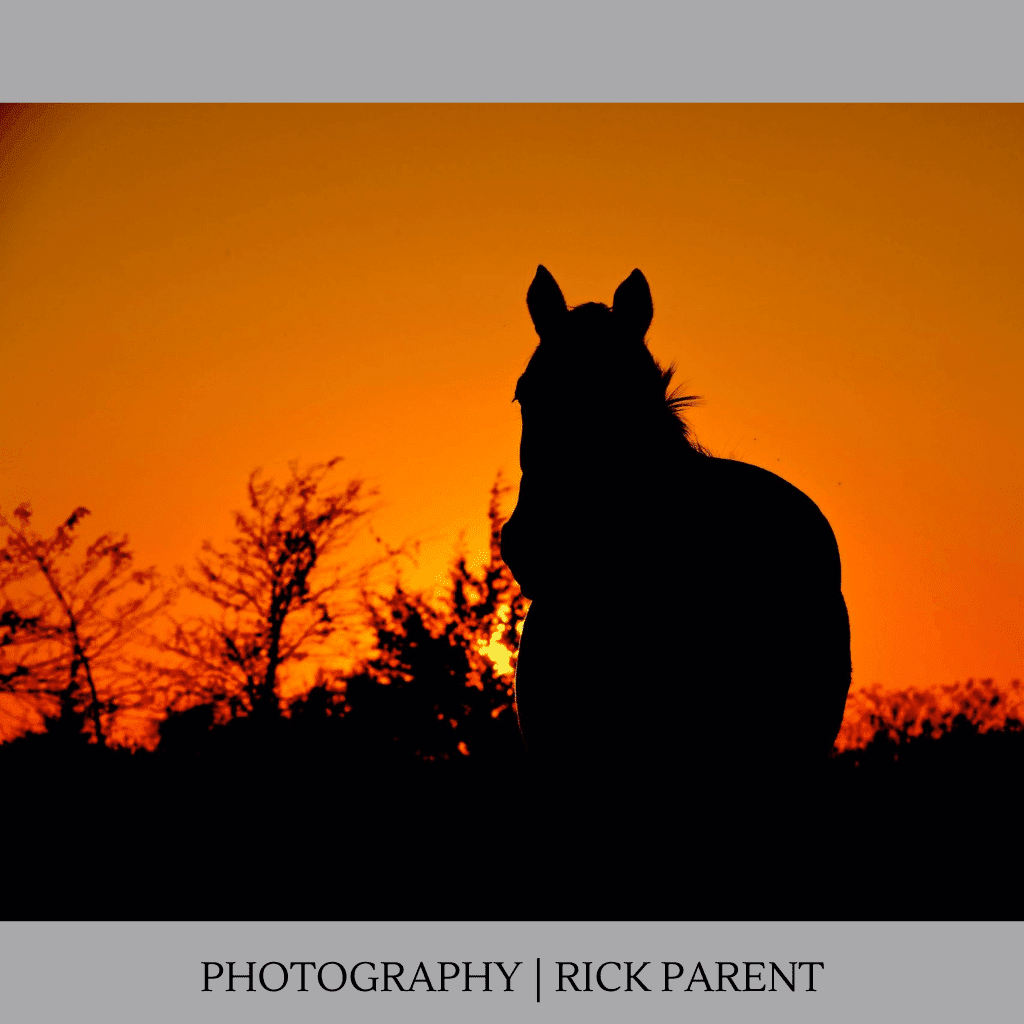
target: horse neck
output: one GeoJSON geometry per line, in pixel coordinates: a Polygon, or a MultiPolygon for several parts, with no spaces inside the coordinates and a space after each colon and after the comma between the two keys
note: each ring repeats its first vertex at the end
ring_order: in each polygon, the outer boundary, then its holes
{"type": "Polygon", "coordinates": [[[626,490],[634,490],[649,499],[662,492],[667,485],[679,479],[680,471],[696,465],[702,455],[690,443],[680,423],[667,411],[659,411],[634,421],[630,429],[619,436],[611,436],[604,461],[604,472],[626,485],[626,490]]]}

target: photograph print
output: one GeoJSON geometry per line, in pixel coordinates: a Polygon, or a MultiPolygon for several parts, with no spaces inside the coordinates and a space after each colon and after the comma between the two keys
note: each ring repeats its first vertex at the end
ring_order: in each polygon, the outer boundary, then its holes
{"type": "Polygon", "coordinates": [[[8,105],[0,109],[0,762],[5,788],[7,919],[860,920],[1021,918],[1016,832],[1024,757],[1024,538],[1022,516],[1024,321],[1024,108],[1013,105],[408,105],[8,105]]]}

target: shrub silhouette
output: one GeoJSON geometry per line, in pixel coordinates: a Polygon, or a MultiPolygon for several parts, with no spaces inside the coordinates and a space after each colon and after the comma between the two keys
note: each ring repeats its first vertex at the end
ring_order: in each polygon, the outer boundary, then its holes
{"type": "Polygon", "coordinates": [[[1024,721],[1024,690],[1019,679],[998,685],[993,679],[968,680],[925,690],[915,688],[893,689],[877,685],[852,691],[848,697],[845,718],[836,743],[837,753],[849,753],[870,750],[876,755],[887,749],[890,756],[898,756],[898,750],[916,740],[938,740],[955,733],[959,735],[1019,731],[1024,721]]]}
{"type": "MultiPolygon", "coordinates": [[[[514,710],[512,673],[519,630],[528,604],[500,557],[501,501],[509,489],[498,477],[491,490],[488,512],[490,528],[488,559],[477,570],[470,567],[465,553],[458,552],[449,567],[450,581],[441,594],[409,592],[397,581],[387,594],[364,589],[361,600],[365,620],[373,636],[372,650],[348,672],[318,668],[313,686],[283,707],[285,715],[254,715],[250,706],[236,700],[230,719],[220,713],[221,698],[170,708],[160,727],[160,753],[177,757],[220,756],[219,751],[248,749],[253,756],[320,756],[389,771],[421,763],[472,760],[475,765],[515,762],[523,754],[514,710]]],[[[202,691],[195,685],[184,692],[194,695],[202,691]]]]}
{"type": "Polygon", "coordinates": [[[343,681],[345,742],[380,757],[390,750],[397,757],[435,761],[470,756],[477,761],[516,757],[521,750],[515,716],[512,677],[498,666],[489,652],[505,653],[513,669],[519,629],[528,605],[500,556],[501,499],[509,490],[498,477],[492,488],[488,510],[490,528],[488,561],[476,572],[471,569],[463,552],[450,565],[451,582],[440,597],[408,592],[397,582],[390,595],[364,594],[365,605],[375,640],[374,650],[357,671],[343,681]]]}

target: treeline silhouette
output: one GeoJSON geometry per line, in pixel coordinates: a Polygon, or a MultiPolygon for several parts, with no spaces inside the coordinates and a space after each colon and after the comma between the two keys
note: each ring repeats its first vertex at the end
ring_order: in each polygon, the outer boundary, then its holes
{"type": "MultiPolygon", "coordinates": [[[[126,538],[102,536],[76,559],[74,543],[85,509],[79,509],[49,538],[34,533],[27,505],[0,521],[8,535],[0,556],[0,693],[32,730],[0,746],[4,799],[5,918],[879,918],[1020,917],[1023,899],[1015,882],[1017,803],[1024,753],[1019,682],[999,690],[990,680],[934,692],[859,691],[835,755],[818,777],[769,784],[754,777],[724,788],[708,775],[652,780],[647,787],[557,782],[536,773],[518,735],[510,673],[527,603],[499,555],[504,488],[499,479],[490,492],[490,556],[476,569],[458,552],[441,594],[376,583],[373,572],[399,564],[405,550],[379,545],[379,554],[354,566],[340,562],[372,509],[374,494],[357,481],[331,487],[334,462],[292,471],[283,485],[253,473],[231,544],[205,547],[195,569],[176,584],[195,599],[191,615],[174,617],[174,592],[151,570],[134,570],[126,538]],[[368,631],[373,642],[339,668],[329,655],[368,631]],[[311,684],[289,694],[291,672],[319,663],[311,684]]],[[[581,665],[600,655],[600,636],[576,638],[581,665]]],[[[574,587],[574,555],[566,554],[565,587],[574,587]]],[[[579,593],[580,602],[607,603],[608,595],[579,593]]]]}

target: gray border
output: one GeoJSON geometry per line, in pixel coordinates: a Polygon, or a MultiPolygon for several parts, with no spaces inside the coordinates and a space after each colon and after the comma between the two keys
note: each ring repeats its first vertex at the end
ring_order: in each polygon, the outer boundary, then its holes
{"type": "MultiPolygon", "coordinates": [[[[368,1024],[400,1022],[474,1024],[479,1021],[615,1021],[814,1022],[984,1021],[989,1024],[1019,1020],[1019,957],[1024,945],[1024,925],[1017,923],[542,923],[173,923],[85,923],[0,925],[0,980],[5,1018],[22,1023],[79,1019],[125,1022],[322,1022],[355,1019],[368,1024]],[[354,992],[350,985],[335,994],[319,991],[311,972],[307,992],[298,992],[294,968],[287,988],[277,993],[260,990],[257,973],[264,962],[376,963],[378,979],[384,959],[404,964],[408,976],[422,959],[437,979],[437,961],[472,962],[477,972],[485,959],[521,964],[509,994],[498,981],[491,991],[354,992]],[[814,993],[806,990],[807,969],[798,972],[793,994],[778,981],[776,992],[705,991],[699,981],[688,994],[685,980],[667,994],[658,983],[664,960],[681,963],[688,979],[699,959],[717,990],[716,962],[796,962],[818,961],[814,993]],[[641,974],[651,991],[556,993],[557,960],[651,964],[641,974]],[[232,959],[243,972],[248,961],[255,962],[253,993],[241,981],[230,994],[222,980],[203,993],[203,961],[224,963],[232,959]],[[535,961],[542,961],[542,999],[536,1001],[535,961]]],[[[275,966],[264,975],[270,988],[279,984],[280,972],[275,966]]],[[[606,975],[612,986],[622,972],[612,966],[606,975]]]]}
{"type": "Polygon", "coordinates": [[[120,0],[37,0],[6,4],[0,43],[0,99],[7,101],[618,101],[1000,101],[1024,99],[1024,61],[1018,60],[1024,7],[994,0],[862,0],[856,4],[818,0],[728,0],[693,2],[594,0],[342,0],[334,3],[309,0],[179,0],[175,3],[120,0]]]}

